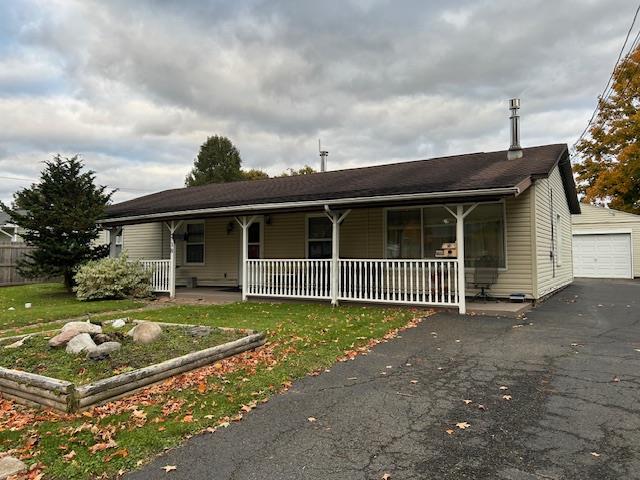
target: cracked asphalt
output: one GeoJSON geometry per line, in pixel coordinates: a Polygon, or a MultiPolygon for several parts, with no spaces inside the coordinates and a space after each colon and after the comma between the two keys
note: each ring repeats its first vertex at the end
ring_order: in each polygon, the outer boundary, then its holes
{"type": "Polygon", "coordinates": [[[452,315],[443,312],[427,318],[419,327],[402,332],[401,337],[377,346],[372,352],[353,361],[335,364],[328,373],[297,381],[287,393],[273,398],[228,428],[190,438],[183,445],[160,456],[127,479],[358,479],[381,479],[385,473],[392,479],[640,479],[640,282],[620,280],[578,280],[521,319],[452,315]],[[171,463],[178,469],[166,474],[160,467],[171,463]],[[455,424],[465,422],[471,426],[461,430],[455,424]]]}

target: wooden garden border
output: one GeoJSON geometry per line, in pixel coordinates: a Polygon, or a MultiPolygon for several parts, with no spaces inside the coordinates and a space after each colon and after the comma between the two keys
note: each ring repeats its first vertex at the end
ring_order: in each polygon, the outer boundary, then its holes
{"type": "MultiPolygon", "coordinates": [[[[265,344],[265,334],[261,332],[214,327],[224,331],[233,331],[247,333],[243,338],[194,352],[159,363],[83,385],[76,385],[70,382],[26,372],[0,367],[0,393],[4,397],[29,406],[48,407],[65,412],[74,412],[87,409],[97,405],[118,399],[171,377],[213,363],[218,360],[249,350],[255,349],[265,344]]],[[[192,327],[199,325],[191,325],[155,322],[165,326],[192,327]]]]}

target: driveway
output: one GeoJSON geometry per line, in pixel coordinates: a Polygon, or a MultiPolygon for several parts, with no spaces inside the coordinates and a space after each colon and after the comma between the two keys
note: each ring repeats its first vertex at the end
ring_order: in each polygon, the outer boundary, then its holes
{"type": "Polygon", "coordinates": [[[126,478],[133,479],[381,479],[387,472],[391,479],[640,479],[640,281],[579,280],[535,309],[524,320],[439,314],[429,317],[417,328],[403,332],[402,337],[376,347],[369,355],[335,365],[330,372],[296,382],[287,394],[277,396],[225,430],[195,437],[126,478]],[[178,469],[167,474],[160,467],[171,463],[178,469]],[[463,430],[455,426],[463,421],[470,425],[463,430]]]}

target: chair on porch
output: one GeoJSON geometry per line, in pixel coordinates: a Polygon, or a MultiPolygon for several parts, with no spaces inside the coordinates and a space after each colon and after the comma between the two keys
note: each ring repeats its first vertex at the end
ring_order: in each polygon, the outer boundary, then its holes
{"type": "Polygon", "coordinates": [[[474,299],[479,298],[483,299],[485,302],[489,297],[488,290],[496,283],[498,275],[498,260],[496,257],[488,256],[481,256],[474,263],[474,269],[473,278],[471,282],[474,288],[479,288],[480,290],[474,297],[474,299]]]}

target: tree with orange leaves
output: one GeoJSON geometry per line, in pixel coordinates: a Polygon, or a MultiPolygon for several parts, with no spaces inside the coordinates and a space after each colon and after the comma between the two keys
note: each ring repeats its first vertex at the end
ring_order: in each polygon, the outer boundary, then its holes
{"type": "Polygon", "coordinates": [[[611,95],[600,99],[598,115],[589,130],[590,135],[579,142],[576,148],[583,160],[575,166],[579,192],[583,193],[586,201],[597,204],[606,204],[612,208],[640,215],[640,45],[619,64],[614,73],[611,95]]]}

